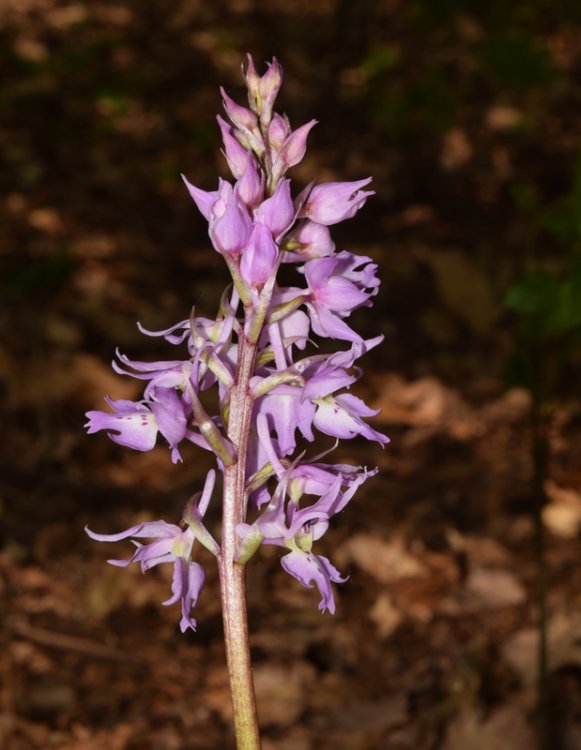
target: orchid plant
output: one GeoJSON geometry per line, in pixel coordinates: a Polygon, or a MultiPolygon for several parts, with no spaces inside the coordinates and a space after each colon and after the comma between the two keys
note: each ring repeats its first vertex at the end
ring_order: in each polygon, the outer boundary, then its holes
{"type": "Polygon", "coordinates": [[[134,361],[117,351],[114,371],[146,381],[142,401],[106,399],[112,411],[89,411],[88,433],[106,430],[112,441],[143,452],[153,449],[159,432],[169,446],[173,463],[182,461],[180,448],[186,440],[214,454],[217,470],[209,471],[203,489],[189,500],[179,523],[143,522],[117,534],[86,533],[95,540],[109,542],[131,539],[136,548],[129,560],[109,560],[117,566],[139,563],[143,572],[163,563],[173,564],[172,596],[163,604],[181,603],[181,632],[196,628],[193,611],[205,581],[204,567],[193,558],[196,541],[215,556],[219,568],[225,639],[238,750],[256,750],[260,744],[251,671],[246,609],[245,566],[263,544],[282,548],[281,567],[304,586],[319,589],[319,610],[335,612],[332,584],[346,580],[328,559],[314,550],[333,516],[343,510],[361,484],[378,470],[324,462],[324,455],[310,456],[308,448],[317,431],[337,440],[363,437],[384,446],[389,439],[364,421],[376,412],[347,390],[362,374],[354,362],[382,341],[382,335],[365,340],[345,321],[356,308],[369,306],[378,289],[377,266],[367,257],[336,250],[329,227],[355,215],[373,192],[366,189],[372,178],[351,182],[311,183],[294,197],[287,171],[303,159],[313,120],[292,131],[287,116],[274,112],[274,104],[282,82],[282,69],[275,58],[259,76],[250,54],[243,75],[248,93],[249,107],[238,104],[221,88],[227,121],[217,116],[232,182],[220,179],[217,190],[205,192],[182,177],[189,194],[208,223],[210,241],[227,265],[232,281],[223,294],[215,321],[192,312],[190,317],[163,331],[139,330],[188,350],[177,359],[154,362],[134,361]],[[222,474],[222,527],[219,541],[207,528],[203,519],[214,493],[217,471],[222,474]],[[313,336],[342,341],[349,347],[328,355],[319,353],[313,336]],[[296,271],[296,286],[282,286],[278,273],[281,264],[290,264],[296,271]],[[220,413],[208,413],[205,393],[216,387],[220,413]]]}

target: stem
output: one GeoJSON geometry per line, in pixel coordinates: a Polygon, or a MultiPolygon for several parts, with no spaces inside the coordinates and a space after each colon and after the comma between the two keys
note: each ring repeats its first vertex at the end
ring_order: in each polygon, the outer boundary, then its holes
{"type": "Polygon", "coordinates": [[[245,567],[235,562],[238,540],[235,527],[246,518],[246,500],[245,485],[247,452],[253,405],[249,382],[254,371],[256,354],[256,344],[249,343],[242,334],[239,338],[239,352],[236,382],[231,391],[230,412],[228,427],[228,436],[238,450],[237,461],[224,469],[222,551],[219,557],[219,565],[225,644],[234,714],[234,724],[237,750],[257,750],[261,747],[251,666],[246,601],[245,567]]]}

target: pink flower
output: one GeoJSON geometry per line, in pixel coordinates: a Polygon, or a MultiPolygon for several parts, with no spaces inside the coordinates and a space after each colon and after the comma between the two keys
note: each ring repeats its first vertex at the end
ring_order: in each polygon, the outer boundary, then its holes
{"type": "Polygon", "coordinates": [[[278,249],[267,226],[257,222],[253,228],[250,238],[241,258],[240,269],[242,275],[247,284],[254,287],[262,287],[271,275],[275,266],[278,254],[278,249]]]}
{"type": "MultiPolygon", "coordinates": [[[[134,562],[139,562],[143,573],[160,564],[172,563],[174,567],[170,598],[162,603],[167,607],[181,600],[182,614],[180,625],[182,633],[189,628],[196,630],[196,621],[193,617],[191,611],[196,604],[205,581],[204,568],[198,563],[191,560],[192,550],[197,536],[194,529],[189,525],[185,528],[162,521],[140,523],[118,534],[98,534],[85,527],[86,534],[94,540],[105,542],[115,542],[130,538],[134,540],[145,538],[154,539],[148,544],[144,545],[138,541],[133,541],[137,548],[133,555],[127,560],[109,560],[110,564],[119,567],[125,567],[134,562]]],[[[215,479],[215,471],[210,471],[207,476],[203,491],[193,499],[197,509],[196,515],[200,517],[205,513],[213,490],[215,479]]],[[[207,533],[204,528],[201,533],[204,537],[207,533]]],[[[201,526],[201,521],[195,524],[201,526]]]]}
{"type": "Polygon", "coordinates": [[[230,184],[222,181],[220,185],[219,194],[210,211],[210,220],[209,231],[212,242],[217,251],[223,254],[235,255],[239,254],[248,242],[252,228],[252,222],[245,206],[240,200],[230,184]]]}
{"type": "Polygon", "coordinates": [[[351,182],[335,182],[325,183],[315,186],[311,191],[306,202],[303,206],[300,213],[300,218],[308,218],[318,223],[326,225],[332,225],[353,217],[358,210],[363,206],[368,196],[374,195],[374,191],[364,191],[360,189],[372,181],[371,177],[362,180],[351,182]]]}
{"type": "Polygon", "coordinates": [[[262,203],[256,210],[254,214],[255,221],[265,224],[270,230],[273,236],[277,238],[285,231],[287,230],[294,220],[295,211],[290,191],[290,179],[280,181],[273,195],[262,203]]]}

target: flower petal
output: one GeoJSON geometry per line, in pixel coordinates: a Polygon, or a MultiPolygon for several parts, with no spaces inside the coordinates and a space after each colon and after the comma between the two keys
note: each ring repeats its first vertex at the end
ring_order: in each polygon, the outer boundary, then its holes
{"type": "Polygon", "coordinates": [[[298,550],[294,550],[281,558],[281,564],[284,570],[294,577],[303,585],[308,588],[313,588],[312,581],[316,584],[321,596],[321,600],[318,607],[323,613],[328,609],[332,615],[335,611],[335,606],[331,582],[344,583],[348,578],[342,578],[340,574],[327,558],[298,550]]]}

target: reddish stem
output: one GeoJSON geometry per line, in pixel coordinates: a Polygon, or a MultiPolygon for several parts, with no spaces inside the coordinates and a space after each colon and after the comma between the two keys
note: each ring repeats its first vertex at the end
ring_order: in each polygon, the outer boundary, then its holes
{"type": "Polygon", "coordinates": [[[253,404],[249,382],[254,372],[256,353],[256,344],[250,343],[240,336],[236,382],[231,391],[230,410],[228,425],[228,436],[238,450],[236,463],[224,470],[222,545],[219,563],[225,644],[234,714],[235,733],[237,750],[260,750],[260,740],[251,664],[247,617],[245,567],[235,561],[238,543],[236,532],[237,525],[245,521],[247,500],[245,491],[248,442],[252,416],[253,404]]]}

